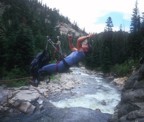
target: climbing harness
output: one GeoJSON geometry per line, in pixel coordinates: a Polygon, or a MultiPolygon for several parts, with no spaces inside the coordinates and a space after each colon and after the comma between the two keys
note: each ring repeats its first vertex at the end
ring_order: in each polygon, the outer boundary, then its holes
{"type": "MultiPolygon", "coordinates": [[[[58,52],[66,68],[69,68],[70,67],[68,63],[64,60],[64,55],[63,57],[62,51],[58,51],[57,48],[51,39],[47,36],[48,40],[47,42],[51,44],[54,49],[58,52]]],[[[57,61],[56,66],[56,71],[58,71],[58,65],[60,61],[57,61]]]]}

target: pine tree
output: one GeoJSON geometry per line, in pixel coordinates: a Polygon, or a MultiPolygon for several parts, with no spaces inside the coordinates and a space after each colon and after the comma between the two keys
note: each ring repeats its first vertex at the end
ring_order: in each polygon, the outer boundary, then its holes
{"type": "Polygon", "coordinates": [[[143,36],[144,38],[144,11],[142,14],[141,20],[142,18],[141,27],[141,33],[143,36]]]}
{"type": "Polygon", "coordinates": [[[112,31],[113,24],[111,16],[110,18],[109,16],[106,22],[106,26],[105,31],[112,31]]]}
{"type": "Polygon", "coordinates": [[[132,18],[131,19],[130,32],[138,32],[140,29],[140,17],[139,13],[138,4],[136,0],[135,7],[133,10],[132,18]]]}

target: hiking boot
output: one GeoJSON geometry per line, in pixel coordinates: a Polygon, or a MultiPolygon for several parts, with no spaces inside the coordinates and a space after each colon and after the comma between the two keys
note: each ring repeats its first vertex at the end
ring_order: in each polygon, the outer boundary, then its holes
{"type": "Polygon", "coordinates": [[[39,76],[38,76],[40,81],[44,81],[45,79],[48,75],[48,73],[44,71],[39,71],[39,76]]]}
{"type": "Polygon", "coordinates": [[[40,82],[38,77],[34,77],[33,75],[33,78],[30,83],[32,86],[37,87],[38,87],[38,86],[40,82]]]}
{"type": "Polygon", "coordinates": [[[36,78],[34,81],[33,79],[30,83],[32,86],[37,87],[38,87],[39,83],[39,82],[36,78]]]}

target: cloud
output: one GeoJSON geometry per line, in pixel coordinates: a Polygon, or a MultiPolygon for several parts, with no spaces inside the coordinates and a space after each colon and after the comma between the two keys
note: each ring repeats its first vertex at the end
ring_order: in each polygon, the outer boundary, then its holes
{"type": "MultiPolygon", "coordinates": [[[[81,29],[86,28],[84,29],[88,32],[100,32],[104,30],[105,22],[103,23],[98,23],[99,19],[104,17],[105,16],[109,15],[114,12],[117,13],[121,13],[121,20],[125,21],[125,27],[130,25],[126,25],[129,22],[130,23],[133,10],[135,8],[135,4],[136,0],[42,0],[42,2],[47,4],[50,8],[55,8],[59,10],[60,14],[61,14],[69,18],[71,22],[77,22],[77,24],[81,29]]],[[[138,0],[138,7],[140,11],[140,13],[144,12],[144,0],[138,0]]]]}

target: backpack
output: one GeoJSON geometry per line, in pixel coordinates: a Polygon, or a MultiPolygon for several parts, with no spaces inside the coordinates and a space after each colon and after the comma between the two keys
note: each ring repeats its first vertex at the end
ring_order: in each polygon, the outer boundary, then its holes
{"type": "Polygon", "coordinates": [[[32,61],[30,65],[30,71],[32,76],[37,76],[38,70],[43,67],[43,66],[48,64],[50,60],[50,55],[46,49],[42,52],[38,53],[32,61]]]}

